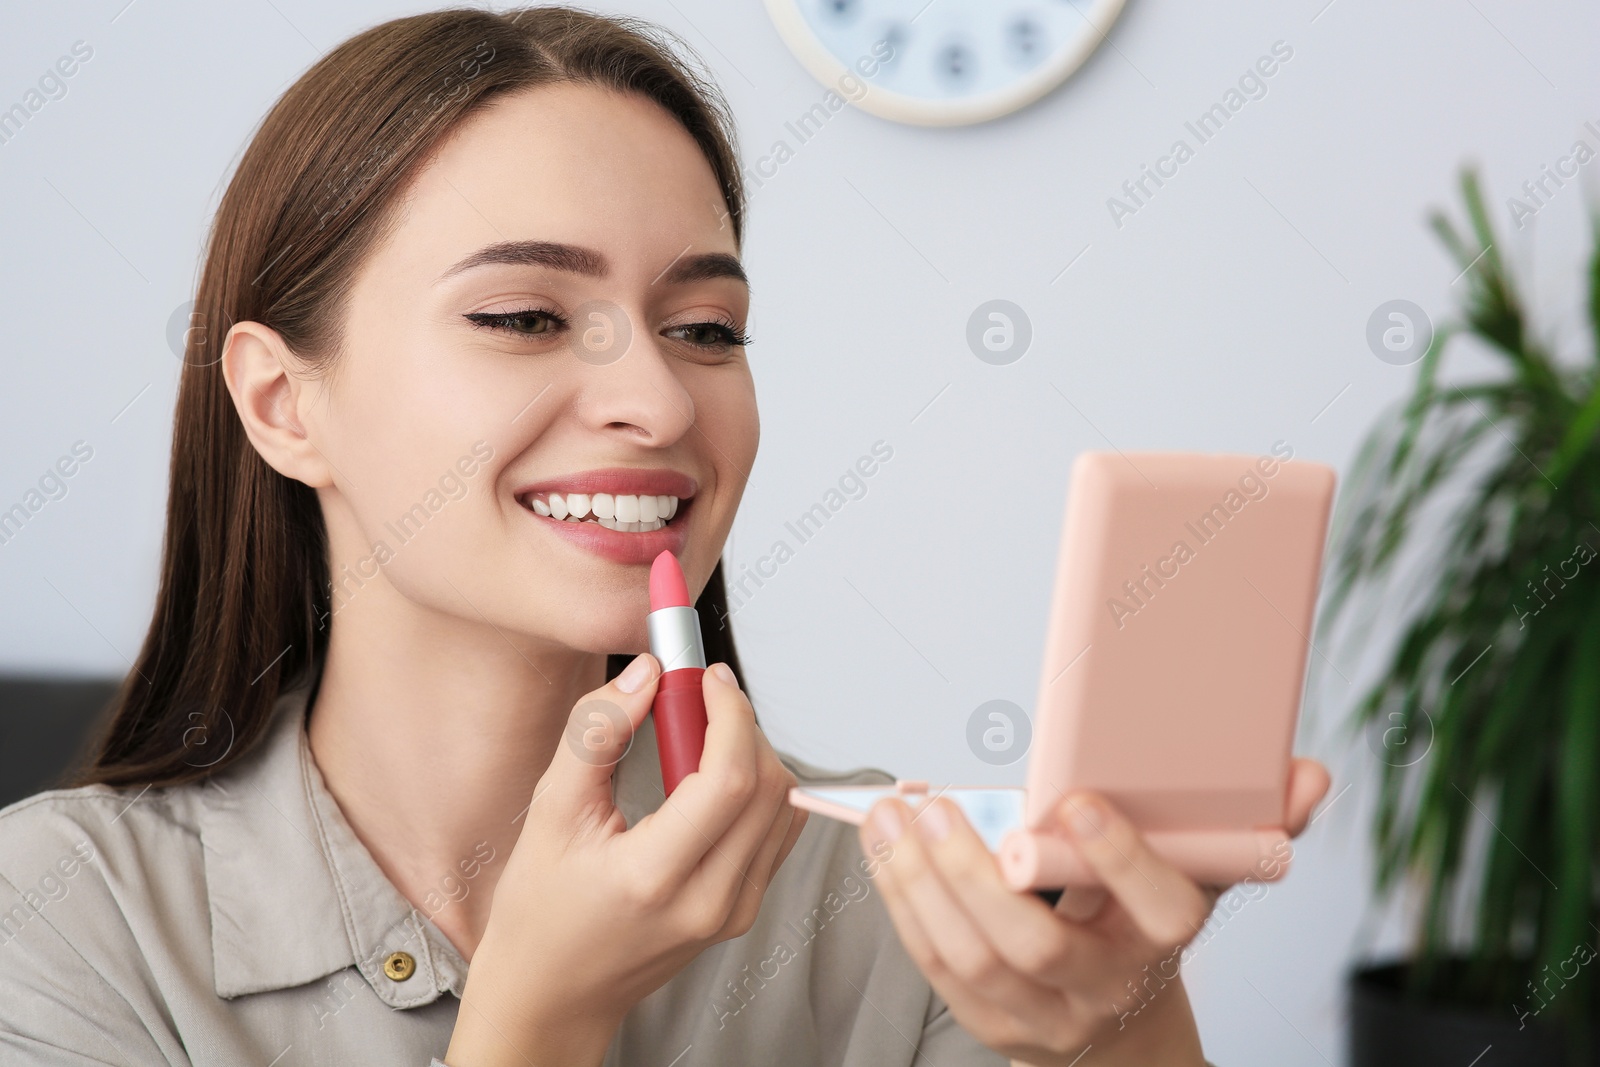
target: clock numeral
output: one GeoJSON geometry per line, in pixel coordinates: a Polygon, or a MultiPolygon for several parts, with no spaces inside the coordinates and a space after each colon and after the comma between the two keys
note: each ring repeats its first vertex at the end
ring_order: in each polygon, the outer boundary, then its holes
{"type": "Polygon", "coordinates": [[[936,69],[951,81],[963,81],[971,77],[974,72],[976,57],[972,49],[960,42],[952,42],[939,50],[936,69]]]}
{"type": "Polygon", "coordinates": [[[1046,44],[1044,31],[1040,24],[1023,15],[1008,25],[1006,32],[1007,45],[1013,58],[1029,65],[1043,57],[1046,44]]]}
{"type": "Polygon", "coordinates": [[[860,0],[822,0],[820,6],[825,15],[842,22],[852,21],[860,14],[861,6],[860,0]]]}
{"type": "Polygon", "coordinates": [[[986,122],[1029,105],[1063,83],[1105,39],[1126,0],[763,0],[786,43],[812,75],[832,89],[841,72],[854,69],[862,83],[872,82],[879,91],[850,93],[847,102],[861,110],[893,121],[942,126],[986,122]]]}
{"type": "Polygon", "coordinates": [[[886,67],[894,64],[904,49],[909,38],[909,32],[905,24],[895,23],[885,28],[879,42],[886,45],[889,52],[888,57],[882,60],[881,65],[886,67]]]}

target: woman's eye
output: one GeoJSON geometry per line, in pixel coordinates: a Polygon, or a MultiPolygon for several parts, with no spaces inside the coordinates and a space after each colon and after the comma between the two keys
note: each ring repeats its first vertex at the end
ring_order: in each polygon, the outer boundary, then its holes
{"type": "Polygon", "coordinates": [[[565,320],[553,312],[540,309],[528,309],[520,311],[503,313],[474,313],[464,316],[476,326],[501,330],[523,336],[539,336],[553,333],[566,325],[565,320]]]}
{"type": "Polygon", "coordinates": [[[723,323],[717,322],[701,322],[668,328],[666,332],[668,336],[672,336],[698,346],[710,348],[741,347],[749,343],[748,336],[723,323]]]}

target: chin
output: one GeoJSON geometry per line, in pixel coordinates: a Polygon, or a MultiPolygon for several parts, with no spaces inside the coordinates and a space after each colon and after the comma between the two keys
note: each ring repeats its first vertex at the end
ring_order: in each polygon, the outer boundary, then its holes
{"type": "Polygon", "coordinates": [[[641,606],[638,611],[626,610],[604,613],[591,609],[578,616],[570,616],[564,619],[558,639],[569,647],[584,652],[614,654],[636,654],[649,649],[646,622],[647,606],[641,606]]]}

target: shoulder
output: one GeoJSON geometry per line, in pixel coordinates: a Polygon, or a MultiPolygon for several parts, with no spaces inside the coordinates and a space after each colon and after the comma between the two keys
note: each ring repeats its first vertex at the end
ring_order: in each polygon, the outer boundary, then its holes
{"type": "Polygon", "coordinates": [[[194,823],[188,816],[187,789],[92,785],[41,792],[0,810],[0,875],[20,887],[48,873],[76,879],[79,866],[93,865],[97,856],[112,854],[133,858],[195,835],[194,823]]]}
{"type": "Polygon", "coordinates": [[[892,784],[896,779],[886,771],[871,767],[861,767],[845,770],[829,770],[806,762],[791,754],[779,751],[776,756],[803,783],[836,784],[892,784]]]}
{"type": "MultiPolygon", "coordinates": [[[[188,822],[177,790],[95,786],[46,791],[0,809],[0,952],[7,962],[0,969],[0,1053],[26,1051],[31,1058],[19,1062],[57,1062],[47,1056],[72,1052],[82,1057],[71,1062],[99,1063],[107,1040],[136,1060],[161,1062],[178,1047],[149,1024],[164,1014],[157,976],[179,955],[168,943],[185,916],[204,912],[204,881],[197,834],[188,822]]],[[[189,964],[201,947],[198,934],[183,956],[189,964]]]]}
{"type": "Polygon", "coordinates": [[[39,947],[56,942],[59,950],[92,951],[91,946],[129,947],[129,941],[155,908],[188,905],[204,885],[199,836],[192,817],[193,787],[162,788],[91,786],[45,791],[0,809],[0,944],[29,940],[39,947]]]}

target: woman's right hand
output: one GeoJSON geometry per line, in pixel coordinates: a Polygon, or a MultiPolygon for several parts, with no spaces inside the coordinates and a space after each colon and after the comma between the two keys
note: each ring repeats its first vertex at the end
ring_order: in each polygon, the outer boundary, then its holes
{"type": "Polygon", "coordinates": [[[611,774],[651,704],[660,672],[654,657],[643,653],[613,680],[575,705],[564,737],[537,787],[519,837],[496,887],[485,933],[474,954],[446,1061],[452,1067],[598,1064],[625,1014],[709,946],[747,932],[754,922],[767,886],[798,836],[806,817],[787,803],[787,791],[795,782],[755,723],[753,710],[725,664],[714,664],[702,677],[708,724],[701,763],[658,808],[630,829],[613,802],[611,774]]]}

